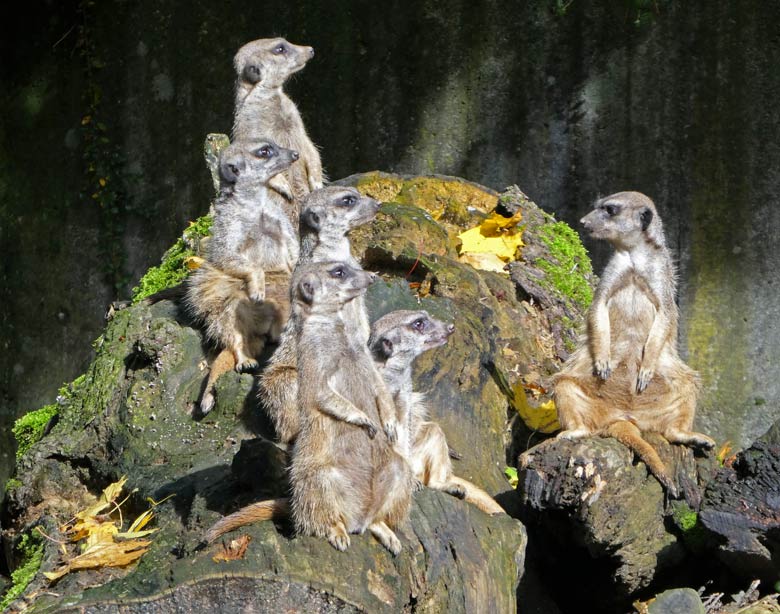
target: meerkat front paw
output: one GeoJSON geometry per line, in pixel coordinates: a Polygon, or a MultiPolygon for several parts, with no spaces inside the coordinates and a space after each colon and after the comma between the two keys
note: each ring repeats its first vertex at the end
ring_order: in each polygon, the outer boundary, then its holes
{"type": "Polygon", "coordinates": [[[262,303],[265,299],[265,288],[250,288],[248,293],[250,300],[256,303],[262,303]]]}
{"type": "Polygon", "coordinates": [[[373,440],[375,437],[377,432],[377,428],[370,422],[366,422],[358,425],[365,430],[369,438],[373,440]]]}
{"type": "Polygon", "coordinates": [[[235,370],[240,373],[249,371],[255,369],[259,366],[259,362],[252,358],[246,356],[242,356],[240,360],[238,360],[236,365],[235,370]]]}
{"type": "Polygon", "coordinates": [[[350,539],[344,527],[338,525],[329,528],[327,540],[333,547],[342,552],[346,551],[350,544],[350,539]]]}
{"type": "Polygon", "coordinates": [[[646,389],[652,379],[654,375],[654,370],[645,368],[641,368],[639,372],[636,387],[636,393],[642,393],[646,389]]]}
{"type": "Polygon", "coordinates": [[[394,444],[398,439],[398,422],[394,419],[386,421],[383,427],[384,432],[390,444],[394,444]]]}
{"type": "Polygon", "coordinates": [[[609,358],[604,359],[594,360],[594,374],[602,380],[605,381],[608,379],[611,374],[612,370],[612,366],[609,358]]]}

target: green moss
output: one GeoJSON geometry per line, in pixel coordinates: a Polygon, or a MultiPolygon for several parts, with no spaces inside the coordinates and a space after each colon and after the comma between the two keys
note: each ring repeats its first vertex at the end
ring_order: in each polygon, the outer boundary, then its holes
{"type": "Polygon", "coordinates": [[[155,267],[151,267],[140,280],[138,286],[134,287],[132,292],[133,296],[132,302],[135,304],[147,297],[152,295],[161,290],[172,287],[186,278],[189,272],[186,263],[187,258],[197,255],[192,246],[197,244],[200,239],[210,233],[212,218],[206,215],[191,223],[182,236],[164,255],[161,264],[155,267]]]}
{"type": "Polygon", "coordinates": [[[59,410],[59,406],[55,403],[43,407],[37,410],[29,412],[16,421],[12,430],[17,442],[17,446],[16,459],[21,458],[33,444],[37,443],[43,437],[45,427],[54,416],[58,414],[59,410]]]}
{"type": "Polygon", "coordinates": [[[705,547],[706,537],[706,530],[699,518],[698,513],[683,501],[676,501],[672,503],[672,518],[675,524],[681,533],[683,541],[691,550],[698,551],[705,547]]]}
{"type": "Polygon", "coordinates": [[[40,539],[24,533],[17,547],[17,551],[21,556],[21,562],[11,574],[12,585],[5,594],[0,602],[0,610],[3,610],[22,594],[40,568],[43,556],[43,545],[40,539]]]}
{"type": "Polygon", "coordinates": [[[592,302],[593,292],[588,280],[592,273],[592,267],[589,257],[576,232],[564,222],[555,222],[543,225],[539,229],[539,236],[550,251],[550,259],[539,259],[534,263],[546,273],[549,284],[563,296],[572,300],[584,311],[592,302]]]}
{"type": "Polygon", "coordinates": [[[5,492],[8,492],[21,486],[22,486],[22,482],[15,478],[10,478],[6,483],[4,489],[5,492]]]}

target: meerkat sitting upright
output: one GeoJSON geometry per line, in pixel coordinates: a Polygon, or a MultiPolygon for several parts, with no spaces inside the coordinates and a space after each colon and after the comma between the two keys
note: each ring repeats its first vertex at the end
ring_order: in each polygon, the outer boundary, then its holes
{"type": "Polygon", "coordinates": [[[414,480],[407,463],[393,448],[395,433],[373,435],[395,409],[391,398],[368,353],[354,348],[344,316],[344,305],[363,293],[375,276],[347,263],[307,263],[298,268],[293,279],[293,310],[296,314],[299,403],[302,416],[301,430],[296,441],[290,469],[292,513],[298,532],[327,538],[336,549],[345,550],[349,544],[349,533],[361,533],[367,529],[393,554],[398,554],[402,545],[391,528],[403,520],[408,512],[414,480]]]}
{"type": "MultiPolygon", "coordinates": [[[[349,231],[374,219],[380,205],[375,199],[361,195],[355,188],[330,186],[312,192],[305,200],[300,218],[301,248],[299,262],[341,261],[360,269],[359,263],[351,254],[348,236],[349,231]]],[[[297,398],[297,375],[295,325],[295,313],[284,328],[278,346],[260,377],[260,400],[274,423],[278,438],[283,443],[291,443],[297,436],[300,426],[297,398]]],[[[349,338],[356,349],[366,348],[370,331],[364,298],[361,294],[344,306],[344,317],[349,330],[349,338]]]]}
{"type": "Polygon", "coordinates": [[[464,498],[488,514],[504,513],[502,509],[489,494],[472,483],[454,475],[448,446],[444,432],[436,422],[429,421],[423,395],[413,390],[412,367],[414,360],[425,351],[444,345],[454,330],[454,324],[447,325],[431,316],[425,311],[398,310],[390,313],[377,320],[372,326],[369,344],[370,350],[394,400],[399,425],[396,449],[408,462],[416,478],[423,484],[431,488],[444,491],[460,498],[464,498]]]}
{"type": "Polygon", "coordinates": [[[194,320],[204,324],[207,338],[223,349],[211,367],[208,381],[200,401],[201,413],[207,413],[213,406],[213,385],[221,374],[234,367],[241,370],[255,366],[266,339],[277,340],[288,315],[289,279],[298,257],[298,240],[288,218],[275,201],[268,196],[267,184],[272,177],[285,170],[298,159],[297,151],[281,148],[266,139],[231,144],[220,155],[221,192],[216,202],[211,238],[208,245],[206,262],[187,279],[183,307],[194,320]],[[274,281],[269,286],[269,296],[266,292],[267,281],[274,281]]]}
{"type": "Polygon", "coordinates": [[[596,201],[594,210],[582,219],[581,223],[593,238],[607,240],[616,250],[605,269],[588,312],[586,337],[555,377],[554,394],[562,430],[557,437],[573,439],[599,433],[614,437],[633,449],[662,483],[674,494],[677,489],[657,453],[641,436],[641,430],[661,433],[669,442],[706,448],[714,447],[714,441],[706,435],[692,431],[699,385],[697,374],[680,359],[677,351],[678,313],[675,301],[676,283],[674,267],[666,244],[661,221],[651,199],[638,192],[621,192],[596,201]]]}
{"type": "Polygon", "coordinates": [[[297,335],[298,400],[301,412],[301,429],[294,447],[290,469],[292,498],[263,501],[245,507],[219,521],[207,533],[204,541],[209,542],[225,532],[255,521],[291,514],[298,533],[326,538],[337,549],[344,550],[350,545],[349,533],[362,533],[367,529],[394,555],[400,552],[401,544],[392,529],[406,517],[415,481],[408,464],[393,448],[394,439],[379,430],[386,414],[396,412],[393,402],[367,351],[356,350],[351,342],[344,316],[344,305],[366,291],[374,276],[342,261],[301,264],[294,274],[291,289],[292,308],[297,335]]]}
{"type": "Polygon", "coordinates": [[[291,197],[292,207],[288,212],[295,225],[300,203],[307,194],[323,186],[323,174],[319,152],[307,134],[300,114],[295,104],[283,91],[282,87],[290,76],[304,67],[314,54],[312,47],[294,45],[281,38],[253,40],[240,48],[233,59],[237,76],[233,136],[235,140],[252,139],[262,135],[272,139],[280,145],[299,151],[301,158],[300,163],[285,173],[286,182],[275,182],[272,186],[283,195],[291,197]],[[286,187],[285,183],[289,185],[290,194],[285,194],[286,187]]]}

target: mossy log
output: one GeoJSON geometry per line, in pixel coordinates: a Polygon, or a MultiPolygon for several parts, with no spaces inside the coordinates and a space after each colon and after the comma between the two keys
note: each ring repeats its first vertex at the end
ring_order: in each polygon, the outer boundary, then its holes
{"type": "MultiPolygon", "coordinates": [[[[182,607],[201,610],[220,604],[234,609],[272,607],[291,610],[396,612],[410,609],[429,612],[514,611],[516,586],[523,569],[525,530],[508,516],[491,517],[444,493],[426,491],[416,494],[409,522],[398,530],[405,549],[395,560],[369,536],[356,537],[347,553],[336,552],[323,540],[294,536],[289,526],[266,523],[246,528],[253,539],[243,560],[218,564],[210,560],[218,546],[195,550],[206,528],[222,515],[254,500],[285,494],[285,454],[271,443],[274,433],[261,411],[253,374],[228,373],[218,383],[216,408],[200,421],[193,416],[211,349],[203,346],[201,334],[184,319],[174,303],[166,300],[150,307],[143,301],[113,311],[105,332],[95,343],[97,355],[89,370],[58,403],[56,422],[20,457],[16,477],[7,494],[4,519],[6,551],[41,523],[50,538],[59,539],[58,526],[89,504],[106,485],[126,474],[132,494],[128,516],[144,510],[146,498],[174,497],[156,508],[156,533],[150,550],[135,567],[74,572],[58,581],[55,596],[39,573],[16,604],[33,603],[36,610],[145,611],[182,607]]],[[[373,173],[346,180],[371,194],[392,187],[375,222],[354,234],[354,250],[366,268],[380,272],[381,280],[371,286],[366,302],[372,320],[393,309],[422,307],[457,327],[448,344],[421,357],[414,372],[418,390],[426,392],[432,417],[442,425],[451,447],[462,455],[454,471],[497,496],[511,490],[503,474],[508,451],[512,447],[513,389],[518,382],[541,386],[560,363],[549,315],[519,295],[509,275],[480,271],[458,261],[456,232],[478,224],[500,201],[497,193],[454,177],[412,178],[373,173]]],[[[504,194],[501,199],[527,208],[527,235],[549,222],[532,203],[504,194]]],[[[60,554],[55,541],[43,540],[42,572],[53,569],[60,554]]],[[[175,274],[155,283],[172,284],[185,264],[178,250],[161,264],[175,274]]]]}

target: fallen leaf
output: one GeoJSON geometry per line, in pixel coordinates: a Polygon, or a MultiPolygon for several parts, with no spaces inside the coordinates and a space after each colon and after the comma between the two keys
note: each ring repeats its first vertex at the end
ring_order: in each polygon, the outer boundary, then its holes
{"type": "Polygon", "coordinates": [[[227,543],[228,544],[223,543],[222,548],[217,554],[213,556],[213,561],[217,562],[243,559],[245,555],[248,546],[251,541],[251,536],[246,534],[234,539],[227,543]]]}
{"type": "Polygon", "coordinates": [[[471,252],[467,252],[460,255],[458,261],[468,264],[477,269],[496,272],[509,275],[504,269],[506,262],[502,260],[497,254],[491,253],[471,252]]]}
{"type": "Polygon", "coordinates": [[[459,250],[461,260],[484,270],[503,271],[504,264],[515,259],[518,250],[523,244],[522,237],[523,229],[517,225],[521,217],[521,211],[510,218],[506,218],[494,212],[489,215],[480,225],[465,231],[458,236],[461,242],[459,250]],[[471,260],[465,259],[466,255],[470,255],[471,260]],[[475,259],[475,253],[481,256],[475,259]]]}
{"type": "Polygon", "coordinates": [[[146,540],[133,540],[122,542],[104,542],[98,543],[87,549],[79,555],[66,561],[64,565],[52,572],[44,572],[45,576],[52,581],[58,579],[72,571],[105,567],[120,567],[125,566],[135,561],[145,553],[152,541],[146,540]]]}
{"type": "Polygon", "coordinates": [[[185,265],[188,270],[194,270],[200,268],[205,260],[204,258],[197,256],[188,256],[184,261],[185,265]]]}
{"type": "Polygon", "coordinates": [[[528,428],[532,430],[544,433],[553,433],[561,428],[557,416],[557,410],[554,401],[551,399],[542,403],[537,406],[532,406],[528,401],[523,382],[517,382],[513,388],[514,398],[513,396],[512,404],[528,428]]]}
{"type": "Polygon", "coordinates": [[[516,488],[518,484],[518,478],[517,469],[513,467],[505,467],[504,473],[508,480],[511,487],[516,488]]]}

